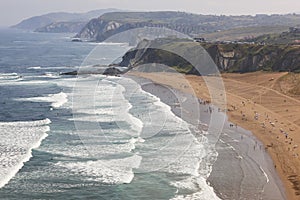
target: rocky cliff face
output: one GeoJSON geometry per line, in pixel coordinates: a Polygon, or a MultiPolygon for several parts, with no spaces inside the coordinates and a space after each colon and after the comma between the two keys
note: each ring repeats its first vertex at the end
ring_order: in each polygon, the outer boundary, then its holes
{"type": "Polygon", "coordinates": [[[221,71],[238,72],[248,72],[260,70],[273,71],[300,71],[300,46],[292,45],[273,45],[239,44],[203,44],[204,49],[205,48],[221,71]]]}
{"type": "MultiPolygon", "coordinates": [[[[260,70],[271,71],[285,71],[300,72],[300,46],[284,45],[271,46],[267,45],[245,44],[212,44],[204,43],[202,44],[196,44],[200,48],[202,47],[206,50],[221,72],[236,72],[240,73],[251,72],[260,70]]],[[[189,74],[197,74],[197,71],[185,60],[177,55],[161,50],[152,48],[144,50],[137,50],[135,49],[126,53],[123,57],[121,64],[123,66],[131,66],[149,63],[160,63],[174,68],[178,71],[189,74]]],[[[173,48],[181,48],[181,51],[185,51],[189,53],[193,52],[195,48],[195,42],[181,42],[177,44],[175,42],[169,46],[173,48]]],[[[197,56],[196,54],[191,56],[197,56]]]]}
{"type": "Polygon", "coordinates": [[[74,37],[85,39],[87,39],[92,41],[96,41],[97,36],[99,32],[102,32],[102,30],[105,30],[106,23],[105,23],[102,21],[97,19],[93,19],[80,31],[81,32],[74,37]]]}

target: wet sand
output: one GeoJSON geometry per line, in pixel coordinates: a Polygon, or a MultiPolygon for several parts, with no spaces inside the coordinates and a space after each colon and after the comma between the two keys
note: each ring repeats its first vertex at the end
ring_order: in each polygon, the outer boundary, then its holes
{"type": "MultiPolygon", "coordinates": [[[[190,123],[199,125],[201,129],[205,129],[205,124],[211,124],[212,115],[220,116],[225,115],[225,119],[222,128],[221,133],[214,138],[210,138],[212,141],[217,138],[214,145],[218,153],[218,158],[214,163],[212,167],[212,171],[208,179],[208,181],[214,188],[218,196],[223,199],[286,199],[284,187],[278,176],[272,160],[264,146],[251,132],[244,129],[234,123],[229,122],[224,112],[212,105],[201,103],[199,108],[200,116],[194,116],[184,115],[185,112],[193,115],[197,109],[192,105],[187,105],[183,108],[178,104],[183,104],[179,101],[174,101],[168,93],[172,93],[175,98],[179,99],[183,96],[188,97],[188,99],[192,98],[188,87],[183,87],[181,83],[177,83],[178,79],[174,78],[174,74],[148,73],[135,73],[130,74],[135,76],[147,78],[143,80],[134,78],[140,81],[143,89],[159,97],[162,101],[171,106],[173,112],[177,115],[190,123]],[[155,83],[151,82],[147,79],[152,79],[155,83]],[[194,119],[197,117],[200,121],[194,119]]],[[[206,97],[201,96],[197,93],[197,97],[206,97]]],[[[197,78],[192,76],[190,78],[197,78]]]]}

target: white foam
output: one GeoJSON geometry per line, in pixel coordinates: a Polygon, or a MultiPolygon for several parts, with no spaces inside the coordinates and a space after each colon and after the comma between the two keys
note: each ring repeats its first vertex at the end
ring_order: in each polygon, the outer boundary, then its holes
{"type": "Polygon", "coordinates": [[[65,92],[61,92],[56,94],[51,94],[47,96],[43,97],[39,97],[23,98],[19,98],[14,100],[20,101],[24,101],[39,102],[49,102],[53,103],[50,105],[55,108],[58,108],[65,104],[68,101],[67,94],[63,93],[65,92]]]}
{"type": "Polygon", "coordinates": [[[52,79],[60,78],[59,74],[58,76],[57,73],[47,72],[43,75],[49,78],[54,78],[52,79]]]}
{"type": "Polygon", "coordinates": [[[136,143],[136,142],[140,143],[144,143],[145,141],[143,138],[139,137],[137,138],[133,138],[129,141],[132,143],[136,143]]]}
{"type": "Polygon", "coordinates": [[[190,190],[195,191],[191,194],[187,194],[183,195],[178,194],[173,198],[170,200],[218,200],[220,199],[215,193],[212,187],[208,185],[205,179],[200,177],[196,178],[190,178],[185,180],[181,182],[178,182],[172,183],[174,186],[181,189],[190,190]]]}
{"type": "Polygon", "coordinates": [[[82,121],[86,120],[100,122],[109,122],[113,121],[118,123],[118,130],[127,130],[127,135],[130,135],[132,137],[139,137],[140,134],[143,127],[143,123],[137,118],[130,114],[130,110],[132,106],[124,96],[125,91],[124,87],[117,83],[110,81],[115,79],[110,77],[109,80],[103,80],[104,76],[91,76],[85,79],[78,80],[73,94],[73,106],[74,120],[78,121],[82,121]],[[82,116],[82,114],[87,114],[90,116],[82,116]],[[130,129],[127,127],[130,126],[130,129]]]}
{"type": "Polygon", "coordinates": [[[103,160],[83,162],[58,162],[56,165],[67,169],[75,174],[85,176],[88,180],[92,181],[96,181],[109,184],[115,184],[130,183],[134,177],[133,169],[138,168],[142,159],[139,155],[132,155],[134,156],[121,159],[103,160]],[[87,178],[92,177],[94,178],[87,178]]]}
{"type": "Polygon", "coordinates": [[[264,175],[266,178],[266,182],[269,183],[269,177],[268,176],[261,166],[259,166],[261,171],[262,171],[264,175]]]}
{"type": "Polygon", "coordinates": [[[37,84],[41,85],[44,84],[48,84],[48,82],[46,81],[35,80],[34,82],[34,80],[28,81],[23,81],[23,78],[22,78],[18,76],[17,78],[13,79],[9,79],[9,81],[5,80],[1,80],[1,77],[0,80],[0,85],[23,85],[21,86],[26,85],[33,85],[37,84]]]}
{"type": "Polygon", "coordinates": [[[36,66],[34,67],[29,67],[26,69],[31,69],[36,70],[41,69],[41,66],[36,66]]]}
{"type": "Polygon", "coordinates": [[[47,70],[52,70],[57,69],[55,70],[60,69],[65,69],[69,68],[70,69],[74,69],[79,68],[79,66],[77,67],[73,67],[63,66],[59,66],[57,67],[42,67],[42,69],[47,70]]]}
{"type": "Polygon", "coordinates": [[[122,43],[108,42],[102,42],[100,43],[96,43],[97,45],[110,46],[129,46],[129,44],[127,43],[122,43]]]}
{"type": "Polygon", "coordinates": [[[20,76],[16,73],[0,73],[0,79],[1,83],[2,81],[6,81],[10,80],[8,81],[13,81],[22,80],[21,76],[20,76]]]}
{"type": "MultiPolygon", "coordinates": [[[[80,77],[74,80],[68,79],[57,84],[67,86],[76,83],[72,94],[73,98],[72,106],[73,118],[68,120],[74,121],[78,131],[77,132],[89,155],[93,157],[93,160],[97,159],[98,161],[79,162],[65,163],[60,163],[59,165],[68,169],[73,173],[82,175],[86,178],[93,176],[96,181],[107,183],[128,183],[132,180],[134,176],[131,168],[137,168],[140,163],[141,157],[136,155],[132,152],[136,147],[135,145],[145,141],[139,136],[143,125],[141,121],[130,114],[131,104],[124,97],[124,87],[116,83],[109,81],[118,79],[112,78],[108,80],[103,80],[106,76],[93,75],[92,76],[80,77]],[[119,157],[125,155],[134,155],[125,159],[110,159],[113,157],[119,157]],[[112,127],[100,127],[101,123],[112,127]],[[131,164],[128,164],[129,160],[131,164]]],[[[71,146],[71,150],[65,149],[59,153],[65,155],[72,154],[72,151],[81,152],[81,150],[76,150],[77,146],[71,146]]]]}
{"type": "Polygon", "coordinates": [[[53,102],[52,105],[55,109],[56,108],[61,107],[63,105],[68,101],[67,96],[65,93],[61,92],[61,93],[50,95],[49,96],[49,97],[52,101],[53,102]]]}
{"type": "Polygon", "coordinates": [[[128,123],[129,123],[131,127],[135,132],[135,134],[131,136],[139,136],[140,132],[141,133],[143,126],[143,122],[139,119],[130,114],[130,110],[132,107],[128,100],[126,100],[123,94],[125,92],[125,88],[123,86],[119,85],[117,85],[113,99],[113,101],[114,103],[121,102],[122,105],[119,106],[119,108],[115,109],[115,113],[118,118],[120,117],[128,123]]]}
{"type": "Polygon", "coordinates": [[[29,161],[32,155],[31,153],[32,149],[37,148],[41,145],[42,140],[47,137],[47,132],[51,129],[46,125],[52,122],[48,119],[44,120],[28,122],[0,122],[0,139],[1,137],[0,146],[0,188],[7,184],[17,173],[23,166],[25,162],[29,161]]]}
{"type": "Polygon", "coordinates": [[[18,74],[16,73],[0,73],[0,76],[18,76],[18,74]]]}

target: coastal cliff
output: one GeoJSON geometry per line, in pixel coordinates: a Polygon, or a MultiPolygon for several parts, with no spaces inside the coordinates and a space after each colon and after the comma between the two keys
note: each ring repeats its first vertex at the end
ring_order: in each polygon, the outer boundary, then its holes
{"type": "MultiPolygon", "coordinates": [[[[200,43],[189,41],[176,41],[169,45],[169,48],[175,49],[179,49],[190,56],[198,56],[193,54],[195,48],[203,48],[206,50],[221,72],[234,72],[241,73],[259,71],[283,71],[300,72],[300,46],[294,45],[269,45],[247,44],[230,44],[200,43]]],[[[185,60],[181,57],[168,51],[162,50],[158,48],[152,49],[153,48],[142,49],[132,49],[123,56],[123,59],[120,65],[133,67],[139,65],[147,63],[160,63],[175,68],[177,71],[188,74],[198,74],[198,73],[189,62],[185,60]]]]}

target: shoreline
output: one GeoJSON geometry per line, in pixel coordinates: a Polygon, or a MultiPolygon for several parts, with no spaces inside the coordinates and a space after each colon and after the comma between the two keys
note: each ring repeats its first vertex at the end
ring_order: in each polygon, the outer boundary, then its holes
{"type": "MultiPolygon", "coordinates": [[[[234,193],[239,190],[239,194],[244,188],[233,188],[238,187],[239,183],[238,176],[236,179],[233,186],[224,186],[226,180],[221,173],[225,173],[225,170],[232,170],[230,165],[228,169],[223,167],[227,164],[225,160],[228,159],[228,154],[235,154],[230,156],[231,161],[235,161],[237,157],[244,157],[243,165],[252,165],[261,164],[255,169],[261,172],[254,172],[257,173],[263,173],[266,182],[263,186],[261,197],[276,199],[285,199],[285,192],[282,186],[282,184],[274,168],[272,169],[273,163],[268,153],[264,150],[263,145],[251,132],[239,127],[233,128],[231,127],[232,123],[226,117],[224,125],[224,134],[220,135],[220,140],[227,142],[226,145],[228,145],[233,149],[238,149],[234,153],[224,150],[223,146],[225,145],[219,142],[216,145],[219,156],[217,160],[214,164],[210,175],[207,180],[215,189],[216,194],[220,197],[226,198],[226,196],[233,198],[251,198],[251,192],[246,192],[240,196],[234,193]],[[233,138],[226,139],[227,135],[232,135],[233,138]],[[231,142],[239,140],[239,143],[231,142]],[[235,133],[231,134],[232,128],[235,133]],[[276,190],[272,190],[272,188],[276,188],[276,190]],[[247,149],[242,147],[247,146],[247,149]],[[223,171],[220,171],[221,167],[223,171]]],[[[165,81],[159,81],[152,77],[147,73],[143,75],[134,73],[129,73],[130,77],[135,76],[134,80],[139,79],[145,79],[153,83],[158,85],[154,91],[152,91],[144,87],[142,89],[159,97],[162,101],[170,106],[176,115],[180,115],[180,110],[173,105],[165,99],[163,94],[160,94],[158,87],[166,85],[182,93],[186,93],[178,88],[177,88],[172,85],[163,83],[165,81]]],[[[203,110],[211,106],[209,105],[200,105],[202,106],[202,116],[207,114],[203,110]]],[[[249,173],[250,169],[243,169],[249,173]]],[[[251,176],[250,179],[254,180],[256,178],[251,176]]],[[[238,163],[234,166],[238,169],[238,163]]],[[[209,116],[204,116],[204,118],[209,118],[209,116]]],[[[247,180],[242,180],[243,182],[247,182],[247,180]]],[[[251,174],[255,176],[259,174],[251,174]]],[[[199,98],[198,94],[196,98],[199,98]]],[[[251,185],[247,186],[251,188],[251,185]]]]}

